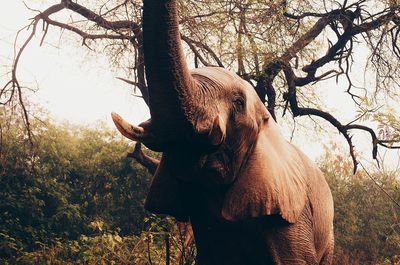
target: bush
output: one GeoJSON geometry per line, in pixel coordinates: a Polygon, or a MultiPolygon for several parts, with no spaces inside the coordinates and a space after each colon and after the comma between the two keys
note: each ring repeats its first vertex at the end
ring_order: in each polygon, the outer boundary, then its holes
{"type": "Polygon", "coordinates": [[[23,125],[16,121],[5,121],[0,114],[1,134],[0,171],[0,262],[18,256],[22,253],[35,251],[46,246],[58,247],[60,242],[79,240],[82,235],[90,236],[94,233],[89,224],[97,220],[102,220],[105,231],[115,232],[124,237],[138,235],[146,228],[142,221],[147,215],[143,206],[150,180],[150,176],[146,170],[125,155],[131,147],[115,130],[110,130],[101,125],[94,129],[68,125],[55,125],[50,122],[35,122],[31,125],[34,133],[34,146],[31,145],[23,130],[23,125]]]}
{"type": "MultiPolygon", "coordinates": [[[[369,177],[361,168],[354,176],[352,172],[353,168],[351,161],[344,156],[346,152],[337,150],[333,147],[326,150],[325,154],[320,160],[320,166],[326,177],[332,191],[335,205],[335,217],[334,221],[335,235],[335,258],[336,264],[344,265],[373,264],[385,264],[389,261],[393,264],[399,264],[400,244],[400,210],[369,177]]],[[[399,172],[391,171],[393,172],[374,172],[370,173],[380,187],[384,189],[396,200],[400,203],[400,181],[397,177],[399,172]]]]}
{"type": "MultiPolygon", "coordinates": [[[[91,236],[81,235],[78,240],[66,241],[57,241],[50,246],[44,245],[34,252],[25,252],[20,256],[8,262],[23,264],[53,264],[57,265],[68,264],[86,264],[90,265],[105,264],[166,264],[168,260],[172,264],[178,264],[180,259],[184,260],[185,264],[192,264],[194,261],[194,252],[184,258],[182,255],[182,243],[174,221],[170,219],[161,219],[156,217],[152,217],[146,220],[151,223],[148,230],[143,232],[137,236],[121,236],[117,233],[113,233],[105,232],[95,236],[91,236]]],[[[101,230],[101,227],[96,228],[101,230]]]]}

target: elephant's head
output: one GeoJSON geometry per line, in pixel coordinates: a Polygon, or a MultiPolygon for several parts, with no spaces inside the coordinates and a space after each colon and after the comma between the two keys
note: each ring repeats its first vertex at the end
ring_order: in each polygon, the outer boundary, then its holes
{"type": "Polygon", "coordinates": [[[145,0],[143,17],[145,62],[149,90],[151,119],[136,127],[124,121],[118,115],[113,114],[114,122],[122,134],[133,140],[142,142],[151,149],[164,152],[162,158],[153,180],[146,202],[146,208],[153,212],[169,214],[182,219],[187,215],[187,207],[182,202],[181,183],[214,183],[223,192],[220,213],[225,219],[235,220],[279,213],[285,219],[290,222],[295,222],[304,207],[306,199],[305,170],[302,157],[295,148],[283,139],[276,124],[259,98],[251,85],[233,73],[221,68],[202,68],[189,71],[185,61],[179,35],[175,1],[145,0]]]}

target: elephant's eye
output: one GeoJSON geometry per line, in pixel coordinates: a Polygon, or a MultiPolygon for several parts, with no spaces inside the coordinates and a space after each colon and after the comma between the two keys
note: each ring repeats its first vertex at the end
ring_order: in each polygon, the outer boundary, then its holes
{"type": "Polygon", "coordinates": [[[236,111],[239,112],[243,111],[245,104],[244,98],[240,97],[238,97],[234,99],[233,104],[236,111]]]}

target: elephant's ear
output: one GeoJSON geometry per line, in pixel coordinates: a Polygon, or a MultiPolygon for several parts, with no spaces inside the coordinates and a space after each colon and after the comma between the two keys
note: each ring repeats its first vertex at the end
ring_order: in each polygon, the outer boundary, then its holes
{"type": "Polygon", "coordinates": [[[248,218],[268,215],[279,214],[287,221],[291,223],[295,223],[301,214],[307,200],[307,179],[309,167],[304,164],[303,154],[298,152],[296,148],[289,143],[282,137],[276,124],[271,118],[261,130],[254,148],[246,164],[234,183],[225,196],[222,212],[223,217],[229,220],[240,220],[248,218]]]}
{"type": "Polygon", "coordinates": [[[181,183],[175,178],[171,174],[168,165],[167,160],[164,154],[156,171],[147,196],[145,204],[145,207],[148,211],[159,214],[166,214],[174,216],[178,221],[188,221],[188,216],[185,210],[184,201],[182,197],[182,191],[181,183]]]}

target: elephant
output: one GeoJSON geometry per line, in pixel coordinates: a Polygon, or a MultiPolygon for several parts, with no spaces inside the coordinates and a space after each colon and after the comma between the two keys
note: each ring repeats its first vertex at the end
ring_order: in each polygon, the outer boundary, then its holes
{"type": "Polygon", "coordinates": [[[189,70],[184,54],[180,38],[177,5],[176,0],[144,0],[143,11],[143,43],[151,118],[137,126],[132,125],[113,112],[112,117],[118,130],[129,139],[142,143],[151,149],[162,153],[162,157],[154,175],[145,203],[145,208],[153,213],[170,215],[181,221],[191,221],[197,250],[197,264],[331,264],[334,246],[333,223],[333,199],[328,185],[321,171],[307,156],[283,137],[277,124],[260,99],[252,86],[233,72],[219,67],[206,67],[189,70]]]}

